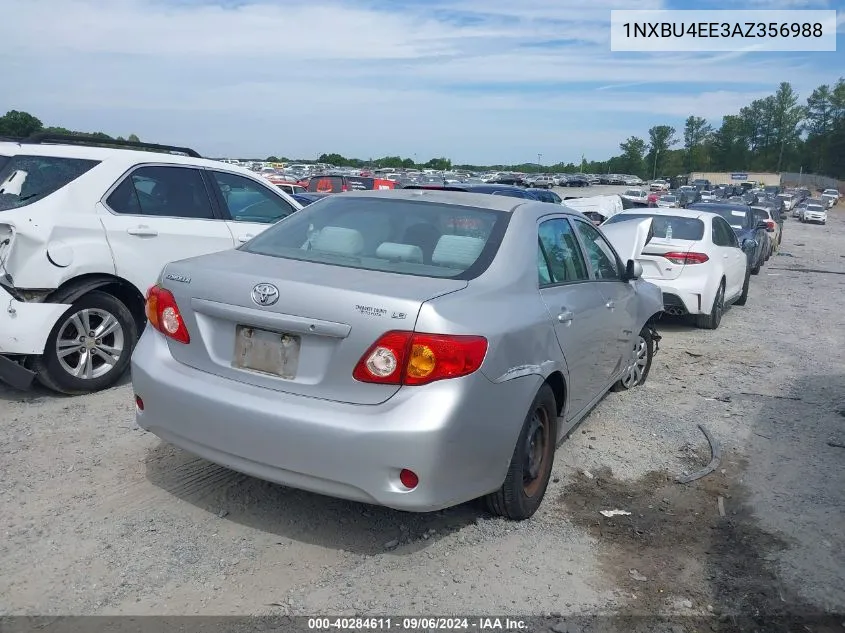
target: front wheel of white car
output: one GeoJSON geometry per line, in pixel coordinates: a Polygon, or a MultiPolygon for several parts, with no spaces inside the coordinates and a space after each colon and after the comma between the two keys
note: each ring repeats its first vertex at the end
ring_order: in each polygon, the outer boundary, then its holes
{"type": "Polygon", "coordinates": [[[138,335],[136,322],[128,308],[118,299],[107,293],[95,291],[85,295],[75,302],[58,321],[49,335],[43,355],[37,360],[35,368],[40,382],[46,387],[58,392],[73,395],[95,392],[111,386],[120,378],[128,366],[138,335]]]}

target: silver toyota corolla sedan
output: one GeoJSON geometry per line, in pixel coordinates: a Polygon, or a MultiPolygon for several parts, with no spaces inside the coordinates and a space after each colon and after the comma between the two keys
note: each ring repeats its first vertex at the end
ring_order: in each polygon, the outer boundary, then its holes
{"type": "Polygon", "coordinates": [[[483,496],[492,512],[514,519],[530,518],[544,497],[557,444],[610,388],[627,389],[645,382],[658,338],[653,323],[663,306],[659,288],[639,279],[638,265],[624,262],[601,232],[579,212],[539,202],[483,194],[424,190],[360,191],[327,197],[282,220],[237,249],[167,264],[147,298],[148,325],[131,357],[138,424],[168,442],[218,464],[283,485],[408,511],[433,511],[483,496]]]}

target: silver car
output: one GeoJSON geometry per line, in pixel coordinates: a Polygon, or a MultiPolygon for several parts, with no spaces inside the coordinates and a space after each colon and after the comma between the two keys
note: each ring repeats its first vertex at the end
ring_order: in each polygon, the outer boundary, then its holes
{"type": "Polygon", "coordinates": [[[419,190],[352,192],[325,198],[279,222],[237,249],[170,263],[147,295],[148,323],[131,360],[138,424],[166,441],[206,459],[244,473],[295,488],[410,511],[433,511],[485,496],[492,512],[514,519],[530,518],[544,497],[557,445],[611,388],[625,390],[643,383],[648,375],[657,339],[652,320],[663,310],[659,288],[638,279],[641,269],[631,260],[626,266],[604,235],[579,212],[534,201],[474,193],[419,190]]]}

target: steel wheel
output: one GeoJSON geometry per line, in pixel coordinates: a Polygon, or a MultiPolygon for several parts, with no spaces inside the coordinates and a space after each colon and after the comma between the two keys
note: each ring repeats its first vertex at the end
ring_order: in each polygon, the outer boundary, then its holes
{"type": "Polygon", "coordinates": [[[648,362],[648,346],[644,337],[640,335],[635,343],[627,369],[621,380],[622,386],[628,389],[638,385],[642,381],[648,362]]]}
{"type": "Polygon", "coordinates": [[[124,330],[117,318],[105,310],[94,308],[85,308],[69,316],[60,327],[55,344],[57,360],[62,369],[75,378],[90,380],[98,378],[110,372],[121,358],[125,344],[124,330]]]}
{"type": "Polygon", "coordinates": [[[551,442],[550,437],[550,427],[547,413],[543,407],[537,407],[532,415],[528,432],[526,436],[524,453],[525,461],[523,468],[523,489],[526,497],[534,497],[543,485],[544,478],[541,476],[545,470],[548,450],[551,442]]]}

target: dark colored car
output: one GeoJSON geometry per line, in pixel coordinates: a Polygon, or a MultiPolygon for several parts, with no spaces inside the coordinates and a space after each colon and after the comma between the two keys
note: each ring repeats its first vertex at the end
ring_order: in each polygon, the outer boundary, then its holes
{"type": "Polygon", "coordinates": [[[514,175],[507,175],[505,176],[501,176],[491,181],[487,184],[509,185],[512,186],[527,186],[522,177],[514,175]]]}
{"type": "Polygon", "coordinates": [[[552,191],[539,189],[531,192],[534,196],[541,201],[551,203],[558,204],[562,204],[562,199],[559,195],[552,191]]]}
{"type": "Polygon", "coordinates": [[[585,187],[590,186],[590,182],[587,178],[583,176],[573,175],[566,175],[566,181],[561,181],[560,186],[565,187],[585,187]]]}
{"type": "Polygon", "coordinates": [[[540,201],[537,193],[542,190],[531,189],[527,189],[517,186],[487,183],[485,184],[462,184],[440,185],[417,185],[405,187],[407,189],[419,189],[453,191],[459,191],[497,195],[540,201]]]}
{"type": "Polygon", "coordinates": [[[306,206],[331,194],[305,192],[303,193],[293,194],[292,197],[298,202],[304,206],[306,206]]]}
{"type": "Polygon", "coordinates": [[[758,220],[757,216],[748,205],[731,203],[707,203],[703,202],[691,205],[688,209],[704,211],[720,215],[731,225],[743,250],[746,254],[751,274],[758,274],[767,258],[770,238],[767,231],[767,223],[758,220]]]}

